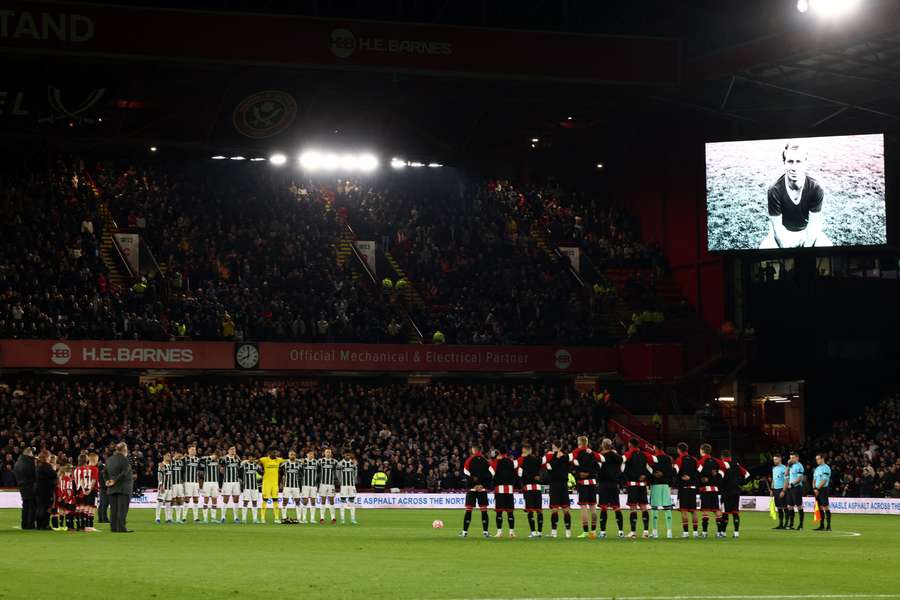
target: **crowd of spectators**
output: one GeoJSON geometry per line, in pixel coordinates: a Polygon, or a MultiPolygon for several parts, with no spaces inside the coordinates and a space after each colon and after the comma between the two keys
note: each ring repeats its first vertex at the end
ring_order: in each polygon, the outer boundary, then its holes
{"type": "Polygon", "coordinates": [[[359,458],[361,486],[367,486],[376,470],[388,473],[390,487],[438,490],[461,488],[462,467],[471,441],[480,441],[487,450],[530,440],[540,450],[549,449],[549,440],[560,439],[572,447],[578,434],[586,434],[598,442],[606,426],[593,396],[578,394],[570,384],[483,384],[437,383],[418,385],[377,382],[334,382],[311,387],[298,383],[271,385],[247,381],[237,383],[173,382],[163,385],[142,385],[109,380],[30,379],[0,385],[0,412],[8,417],[0,428],[0,447],[9,465],[26,445],[74,457],[84,450],[104,452],[119,439],[128,442],[140,486],[156,487],[156,465],[163,453],[196,443],[201,454],[235,445],[240,456],[250,452],[259,455],[274,447],[284,455],[291,449],[351,448],[359,458]]]}
{"type": "Polygon", "coordinates": [[[900,395],[893,394],[877,405],[866,409],[863,415],[855,419],[835,422],[833,433],[829,436],[811,441],[802,450],[801,455],[810,468],[814,467],[813,459],[816,452],[824,452],[832,469],[832,495],[851,497],[891,497],[900,498],[900,395]]]}
{"type": "Polygon", "coordinates": [[[117,316],[123,312],[123,299],[110,285],[108,272],[99,255],[97,202],[80,164],[60,162],[53,169],[29,171],[25,174],[7,173],[0,175],[0,338],[107,338],[116,336],[117,316]]]}

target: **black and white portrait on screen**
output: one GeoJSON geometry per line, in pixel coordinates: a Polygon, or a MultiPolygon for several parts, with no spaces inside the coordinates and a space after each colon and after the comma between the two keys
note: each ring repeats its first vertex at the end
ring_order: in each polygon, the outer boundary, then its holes
{"type": "Polygon", "coordinates": [[[711,143],[706,145],[706,164],[708,247],[712,251],[867,245],[886,245],[884,136],[866,135],[711,143]]]}

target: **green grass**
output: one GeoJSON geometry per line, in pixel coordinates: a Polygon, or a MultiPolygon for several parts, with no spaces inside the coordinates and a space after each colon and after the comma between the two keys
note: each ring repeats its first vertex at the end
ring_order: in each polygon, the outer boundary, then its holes
{"type": "MultiPolygon", "coordinates": [[[[452,510],[360,510],[360,526],[200,525],[156,526],[152,510],[131,510],[129,524],[137,532],[127,535],[16,531],[18,510],[0,510],[0,598],[166,598],[215,599],[264,597],[273,598],[480,598],[629,597],[766,596],[891,594],[900,599],[900,517],[835,515],[833,533],[771,531],[772,521],[763,513],[744,513],[740,540],[576,540],[482,539],[477,514],[468,540],[456,538],[463,512],[452,510]],[[444,519],[445,529],[435,530],[430,526],[434,518],[444,519]]],[[[517,533],[527,533],[527,520],[517,513],[517,533]]]]}

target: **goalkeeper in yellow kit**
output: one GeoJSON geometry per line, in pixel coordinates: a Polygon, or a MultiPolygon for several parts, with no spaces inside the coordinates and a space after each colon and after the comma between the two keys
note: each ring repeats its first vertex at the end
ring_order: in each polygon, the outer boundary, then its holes
{"type": "Polygon", "coordinates": [[[269,498],[273,501],[274,515],[274,523],[280,523],[279,512],[279,467],[286,460],[278,457],[278,453],[275,449],[270,449],[267,456],[259,459],[259,463],[264,469],[262,485],[262,496],[263,500],[262,521],[265,524],[269,498]]]}

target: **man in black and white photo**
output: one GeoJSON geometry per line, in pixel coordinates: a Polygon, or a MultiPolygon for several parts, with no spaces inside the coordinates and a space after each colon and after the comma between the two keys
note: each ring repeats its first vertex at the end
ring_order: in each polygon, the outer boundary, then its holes
{"type": "Polygon", "coordinates": [[[832,243],[823,231],[824,219],[823,214],[824,190],[817,180],[807,175],[807,164],[808,154],[806,148],[797,142],[788,142],[782,153],[784,173],[768,190],[768,212],[770,224],[768,235],[762,240],[759,249],[768,249],[803,247],[832,247],[832,243]]]}

